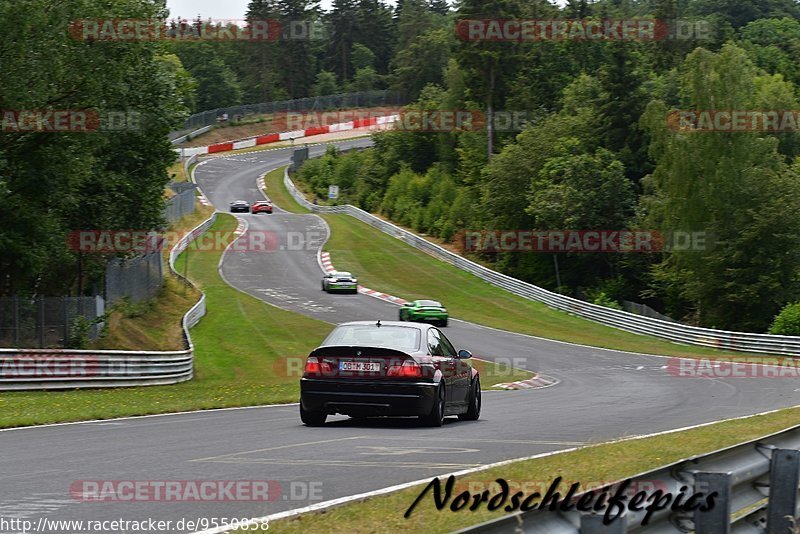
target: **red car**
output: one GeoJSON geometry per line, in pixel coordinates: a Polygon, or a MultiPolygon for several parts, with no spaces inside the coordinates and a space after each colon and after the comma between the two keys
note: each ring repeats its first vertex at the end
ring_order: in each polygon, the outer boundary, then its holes
{"type": "Polygon", "coordinates": [[[273,207],[271,203],[266,201],[258,201],[253,204],[251,208],[251,213],[255,214],[258,213],[264,212],[269,214],[273,213],[273,207]]]}

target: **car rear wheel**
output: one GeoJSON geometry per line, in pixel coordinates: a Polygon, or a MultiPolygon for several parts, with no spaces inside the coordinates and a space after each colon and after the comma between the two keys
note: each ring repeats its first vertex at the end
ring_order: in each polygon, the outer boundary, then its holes
{"type": "Polygon", "coordinates": [[[419,417],[425,426],[436,427],[441,427],[443,424],[446,399],[444,384],[440,384],[437,389],[436,399],[429,414],[419,417]]]}
{"type": "Polygon", "coordinates": [[[448,319],[445,319],[440,321],[440,326],[443,327],[447,327],[448,325],[448,319]]]}
{"type": "Polygon", "coordinates": [[[481,395],[480,382],[479,378],[476,378],[473,385],[468,411],[465,413],[458,416],[460,420],[472,421],[479,420],[481,408],[481,395]]]}
{"type": "Polygon", "coordinates": [[[300,410],[300,414],[302,422],[307,426],[315,427],[324,425],[327,418],[327,414],[323,412],[312,411],[308,411],[303,408],[301,403],[300,410]]]}

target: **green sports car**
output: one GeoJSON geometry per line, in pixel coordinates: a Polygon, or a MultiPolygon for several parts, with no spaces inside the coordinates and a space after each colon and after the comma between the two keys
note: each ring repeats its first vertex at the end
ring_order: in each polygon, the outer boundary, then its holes
{"type": "Polygon", "coordinates": [[[439,302],[430,300],[416,300],[416,301],[405,303],[399,312],[399,321],[432,322],[440,326],[447,326],[448,322],[448,313],[445,307],[439,302]]]}

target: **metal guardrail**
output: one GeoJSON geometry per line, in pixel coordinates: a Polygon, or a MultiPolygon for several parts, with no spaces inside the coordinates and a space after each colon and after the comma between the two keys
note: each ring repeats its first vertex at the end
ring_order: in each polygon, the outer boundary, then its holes
{"type": "Polygon", "coordinates": [[[318,111],[322,110],[379,106],[384,105],[404,105],[408,103],[406,96],[400,92],[388,90],[374,90],[303,98],[298,99],[233,106],[225,108],[220,108],[197,113],[190,116],[185,120],[183,130],[195,129],[216,124],[218,117],[227,114],[229,118],[243,117],[249,115],[260,115],[281,112],[318,111]]]}
{"type": "Polygon", "coordinates": [[[211,130],[215,126],[209,125],[195,130],[187,134],[170,141],[174,145],[179,145],[207,132],[211,130]]]}
{"type": "Polygon", "coordinates": [[[652,336],[682,344],[745,352],[793,356],[800,356],[800,337],[727,331],[697,327],[642,316],[621,310],[612,309],[558,294],[487,268],[460,256],[352,205],[324,206],[311,204],[290,180],[287,167],[284,179],[286,187],[300,204],[315,212],[342,213],[349,215],[403,241],[408,244],[456,267],[472,274],[491,284],[528,299],[544,303],[550,307],[615,328],[638,334],[652,336]]]}
{"type": "MultiPolygon", "coordinates": [[[[690,458],[632,477],[624,506],[628,510],[623,516],[607,525],[602,523],[604,510],[593,513],[544,509],[512,514],[475,526],[460,530],[458,534],[475,533],[488,534],[492,533],[619,534],[642,532],[673,533],[696,532],[700,534],[752,533],[785,534],[795,532],[793,519],[800,514],[798,491],[800,484],[800,425],[769,436],[703,455],[690,458]],[[696,493],[719,492],[711,509],[706,511],[699,508],[693,512],[672,509],[673,499],[662,510],[654,512],[646,526],[641,525],[647,510],[633,512],[628,505],[633,493],[643,490],[652,496],[660,490],[662,496],[671,493],[674,499],[683,490],[686,497],[696,493]]],[[[593,491],[597,497],[604,491],[611,497],[624,481],[619,481],[593,491]]],[[[578,503],[585,492],[575,496],[571,503],[578,503]]],[[[707,504],[704,496],[696,502],[707,504]]],[[[645,501],[642,506],[649,506],[652,501],[645,501]]]]}
{"type": "MultiPolygon", "coordinates": [[[[189,380],[193,377],[194,357],[194,348],[189,331],[206,313],[205,294],[184,316],[182,322],[185,349],[180,351],[144,351],[41,349],[0,349],[0,391],[89,388],[158,385],[173,384],[189,380]]],[[[216,213],[211,217],[182,238],[169,253],[169,265],[172,272],[185,284],[192,285],[190,281],[177,272],[174,265],[176,257],[188,247],[189,243],[208,229],[216,220],[216,213]]]]}

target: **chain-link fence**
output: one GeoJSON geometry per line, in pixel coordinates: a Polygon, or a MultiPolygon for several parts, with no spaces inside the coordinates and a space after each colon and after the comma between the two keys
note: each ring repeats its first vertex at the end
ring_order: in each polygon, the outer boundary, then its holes
{"type": "Polygon", "coordinates": [[[153,252],[129,259],[117,259],[110,261],[106,268],[105,287],[105,299],[110,305],[124,297],[129,297],[132,302],[140,302],[155,297],[158,293],[164,281],[163,255],[159,249],[153,252]]]}
{"type": "MultiPolygon", "coordinates": [[[[102,315],[105,311],[104,300],[99,296],[94,297],[45,297],[41,298],[7,297],[0,298],[0,347],[31,348],[65,347],[76,333],[74,329],[78,317],[84,317],[87,325],[102,315]]],[[[91,339],[97,338],[102,328],[102,323],[91,324],[85,334],[91,339]]]]}
{"type": "Polygon", "coordinates": [[[165,218],[169,223],[173,223],[179,220],[184,216],[195,212],[196,206],[196,186],[191,183],[174,183],[169,186],[176,194],[168,200],[165,205],[165,218]]]}
{"type": "Polygon", "coordinates": [[[385,90],[374,90],[289,100],[220,108],[191,115],[185,122],[183,131],[191,131],[214,124],[225,114],[230,119],[241,118],[251,115],[261,115],[279,112],[294,112],[318,110],[347,109],[383,106],[400,106],[408,103],[407,99],[401,92],[385,90]]]}
{"type": "Polygon", "coordinates": [[[644,304],[624,300],[620,302],[625,310],[631,313],[665,321],[674,322],[678,322],[673,319],[644,304]]]}

